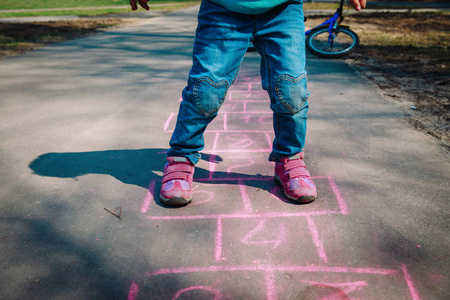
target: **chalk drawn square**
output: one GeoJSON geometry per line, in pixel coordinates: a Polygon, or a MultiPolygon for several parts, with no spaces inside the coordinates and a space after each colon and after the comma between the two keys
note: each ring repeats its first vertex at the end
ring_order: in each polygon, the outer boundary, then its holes
{"type": "Polygon", "coordinates": [[[158,220],[178,220],[182,219],[187,220],[214,219],[221,215],[235,215],[233,214],[244,212],[247,204],[242,196],[242,188],[239,187],[239,183],[235,181],[220,183],[203,183],[194,181],[193,196],[193,201],[188,206],[176,209],[168,209],[165,207],[160,206],[155,203],[151,203],[149,207],[144,213],[146,218],[158,220]]]}
{"type": "Polygon", "coordinates": [[[228,152],[230,153],[225,152],[218,155],[209,155],[210,161],[201,160],[196,166],[198,170],[194,179],[203,180],[209,179],[211,182],[216,181],[222,182],[225,180],[237,181],[244,180],[262,180],[269,181],[272,179],[274,170],[274,164],[268,161],[269,154],[264,152],[228,152]]]}
{"type": "Polygon", "coordinates": [[[217,223],[215,219],[203,219],[191,221],[183,219],[179,220],[175,219],[150,219],[145,222],[145,230],[141,235],[136,237],[138,245],[142,245],[142,255],[144,255],[152,268],[181,267],[186,267],[194,265],[199,266],[208,266],[216,263],[215,258],[215,250],[214,248],[216,236],[217,223]]]}
{"type": "Polygon", "coordinates": [[[317,253],[316,245],[308,227],[308,221],[304,218],[291,217],[289,218],[279,218],[265,217],[249,218],[227,218],[222,220],[224,230],[220,236],[222,237],[221,248],[216,250],[215,256],[217,261],[224,261],[238,265],[250,263],[258,265],[279,264],[293,263],[298,264],[320,264],[323,262],[321,258],[317,253]],[[239,230],[225,230],[229,228],[234,229],[239,228],[239,230]]]}
{"type": "Polygon", "coordinates": [[[273,113],[271,109],[270,108],[270,102],[259,103],[255,102],[245,102],[244,104],[243,102],[244,108],[244,112],[247,113],[256,113],[271,114],[273,113]]]}
{"type": "Polygon", "coordinates": [[[217,154],[224,152],[240,152],[238,153],[248,152],[252,153],[259,152],[271,153],[272,145],[272,138],[271,134],[264,132],[245,132],[241,131],[239,132],[229,132],[205,133],[205,137],[206,145],[204,151],[217,154]]]}
{"type": "Polygon", "coordinates": [[[141,208],[141,212],[150,218],[155,217],[166,219],[192,219],[194,215],[196,219],[214,218],[236,214],[253,214],[257,217],[264,216],[283,218],[288,217],[303,217],[333,215],[339,214],[348,215],[348,208],[332,176],[313,178],[320,193],[317,200],[311,203],[303,205],[294,204],[286,200],[281,189],[273,180],[272,176],[243,176],[238,178],[230,177],[194,178],[194,199],[190,205],[176,210],[168,210],[164,207],[157,205],[155,197],[159,192],[153,183],[153,190],[149,190],[141,208]]]}
{"type": "Polygon", "coordinates": [[[258,76],[251,76],[249,77],[239,76],[237,81],[231,86],[230,90],[233,91],[247,91],[247,92],[251,91],[255,92],[256,91],[263,91],[265,92],[262,87],[261,80],[262,79],[258,76]]]}
{"type": "Polygon", "coordinates": [[[261,103],[266,102],[267,104],[271,103],[267,92],[263,90],[258,90],[254,91],[250,90],[237,90],[235,89],[228,92],[226,101],[231,102],[256,102],[261,103]]]}
{"type": "Polygon", "coordinates": [[[240,132],[273,132],[273,127],[272,112],[255,112],[253,113],[226,113],[226,127],[227,131],[240,132]]]}
{"type": "Polygon", "coordinates": [[[348,207],[339,190],[332,176],[313,176],[313,180],[318,190],[318,198],[312,203],[301,205],[291,203],[286,198],[281,187],[275,183],[272,176],[268,181],[257,180],[259,181],[244,181],[245,190],[245,194],[248,195],[248,200],[251,204],[252,211],[256,213],[267,211],[273,212],[281,216],[288,216],[292,215],[301,216],[318,216],[334,214],[348,214],[348,207]],[[281,206],[280,203],[286,203],[281,206]]]}

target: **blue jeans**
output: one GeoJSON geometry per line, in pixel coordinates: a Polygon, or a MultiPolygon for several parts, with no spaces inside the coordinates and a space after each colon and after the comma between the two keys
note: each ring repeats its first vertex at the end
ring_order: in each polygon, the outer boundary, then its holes
{"type": "Polygon", "coordinates": [[[251,15],[235,13],[207,0],[203,0],[200,8],[193,52],[193,65],[189,75],[188,83],[182,94],[183,101],[181,102],[176,125],[170,143],[171,148],[166,152],[170,156],[184,156],[195,164],[199,161],[200,156],[199,152],[204,148],[203,134],[208,124],[216,117],[230,86],[235,80],[250,41],[252,41],[261,57],[261,75],[263,88],[268,92],[271,102],[270,107],[273,112],[273,124],[275,136],[269,160],[276,161],[283,156],[291,156],[304,150],[309,92],[307,88],[305,65],[305,39],[304,18],[301,0],[293,0],[278,6],[263,14],[251,15]]]}

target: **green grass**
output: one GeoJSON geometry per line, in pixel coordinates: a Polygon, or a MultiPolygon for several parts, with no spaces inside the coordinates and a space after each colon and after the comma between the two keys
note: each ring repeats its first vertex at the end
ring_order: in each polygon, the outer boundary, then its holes
{"type": "MultiPolygon", "coordinates": [[[[0,10],[34,9],[62,8],[90,7],[115,6],[125,5],[129,5],[129,0],[62,0],[29,0],[25,1],[9,0],[0,0],[0,10]]],[[[179,2],[188,2],[193,0],[151,0],[150,4],[170,3],[179,2]]]]}
{"type": "Polygon", "coordinates": [[[64,15],[85,16],[94,16],[110,14],[117,13],[129,12],[130,9],[98,9],[94,10],[65,10],[61,11],[57,10],[58,11],[35,12],[22,12],[18,13],[14,12],[10,13],[0,13],[0,18],[23,17],[47,16],[60,16],[64,15]]]}
{"type": "MultiPolygon", "coordinates": [[[[66,7],[63,5],[56,7],[43,7],[47,5],[42,5],[39,7],[35,7],[35,9],[53,9],[46,11],[29,11],[30,8],[22,8],[28,11],[13,11],[13,8],[9,8],[10,12],[0,12],[0,18],[22,17],[45,16],[50,16],[73,15],[82,17],[85,16],[95,16],[119,13],[131,12],[128,0],[127,1],[117,0],[109,0],[111,1],[101,0],[95,1],[96,5],[100,3],[103,5],[99,6],[89,6],[93,1],[84,0],[86,1],[80,1],[81,6],[73,6],[69,5],[66,7]],[[113,7],[109,8],[104,6],[111,5],[122,6],[124,1],[126,6],[122,8],[118,7],[113,7]],[[64,10],[57,10],[60,8],[64,10]]],[[[150,4],[157,4],[158,6],[150,9],[154,9],[170,11],[194,5],[201,2],[198,0],[153,0],[150,4]],[[169,4],[171,5],[164,5],[169,4]]]]}

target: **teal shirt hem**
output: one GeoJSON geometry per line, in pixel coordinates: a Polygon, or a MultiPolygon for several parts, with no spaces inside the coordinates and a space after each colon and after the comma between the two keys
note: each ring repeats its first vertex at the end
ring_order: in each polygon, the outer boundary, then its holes
{"type": "Polygon", "coordinates": [[[266,12],[271,9],[289,0],[208,0],[220,5],[232,11],[245,14],[258,14],[266,12]]]}

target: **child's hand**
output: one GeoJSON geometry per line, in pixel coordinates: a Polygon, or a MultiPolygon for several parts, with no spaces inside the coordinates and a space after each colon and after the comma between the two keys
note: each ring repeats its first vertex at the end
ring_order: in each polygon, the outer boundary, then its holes
{"type": "Polygon", "coordinates": [[[149,6],[148,6],[147,2],[149,2],[149,0],[129,0],[129,2],[131,6],[132,10],[137,10],[138,6],[137,7],[137,2],[138,2],[140,6],[146,10],[149,10],[149,6]]]}
{"type": "Polygon", "coordinates": [[[366,0],[350,0],[350,4],[353,6],[356,11],[360,11],[362,9],[366,7],[366,0]]]}

